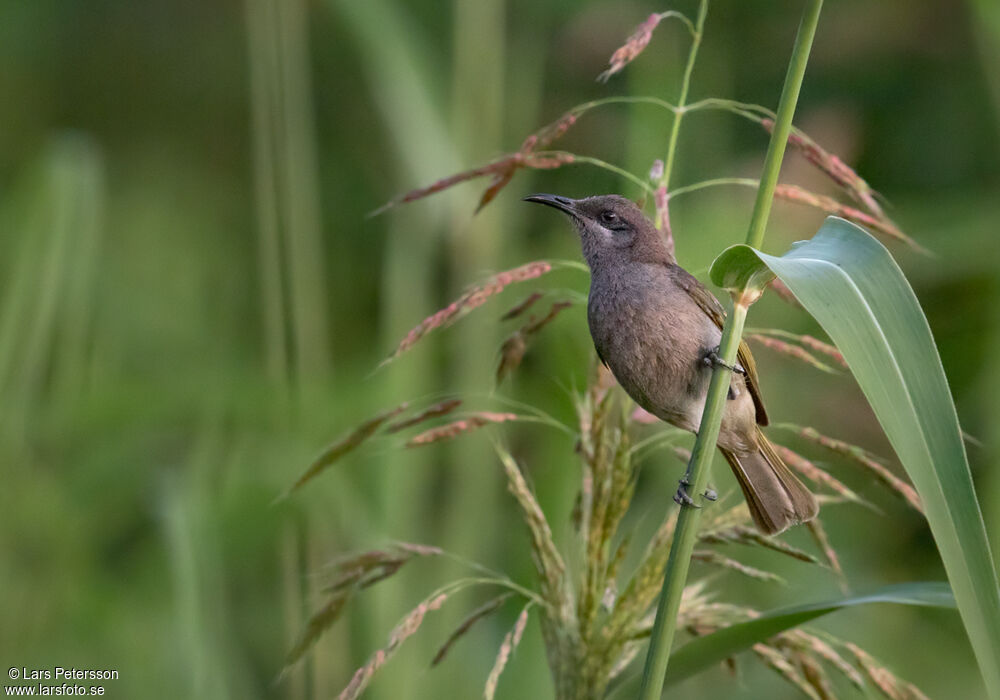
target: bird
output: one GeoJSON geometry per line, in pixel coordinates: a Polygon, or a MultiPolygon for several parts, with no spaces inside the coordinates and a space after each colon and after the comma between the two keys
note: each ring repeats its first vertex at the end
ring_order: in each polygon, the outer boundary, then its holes
{"type": "MultiPolygon", "coordinates": [[[[608,367],[626,393],[642,408],[671,425],[697,434],[713,369],[720,364],[732,371],[717,444],[738,481],[756,527],[767,536],[776,534],[818,515],[818,503],[810,491],[786,465],[760,429],[768,423],[754,360],[745,341],[739,345],[737,365],[725,365],[718,354],[725,311],[713,294],[677,262],[657,228],[630,199],[614,194],[574,199],[550,194],[533,194],[523,199],[555,208],[570,218],[578,234],[591,275],[587,312],[588,325],[599,359],[608,367]]],[[[684,476],[674,499],[683,506],[697,506],[687,489],[689,473],[684,476]]],[[[711,489],[702,495],[708,500],[715,500],[711,489]]]]}

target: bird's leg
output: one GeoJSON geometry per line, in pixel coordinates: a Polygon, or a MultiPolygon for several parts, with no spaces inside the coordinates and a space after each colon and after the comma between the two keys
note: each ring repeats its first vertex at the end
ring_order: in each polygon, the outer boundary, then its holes
{"type": "MultiPolygon", "coordinates": [[[[687,471],[684,476],[679,480],[679,486],[673,500],[681,506],[700,508],[691,497],[688,492],[688,488],[691,484],[688,477],[687,471]]],[[[712,488],[708,486],[702,496],[707,500],[713,502],[718,499],[718,493],[712,488]]]]}
{"type": "Polygon", "coordinates": [[[740,364],[730,365],[722,360],[718,353],[719,346],[708,350],[703,357],[703,363],[708,366],[713,368],[719,366],[723,367],[737,374],[746,375],[746,370],[740,364]]]}
{"type": "Polygon", "coordinates": [[[682,507],[689,507],[700,508],[690,496],[687,489],[690,484],[687,471],[679,481],[679,486],[674,496],[673,500],[682,507]]]}

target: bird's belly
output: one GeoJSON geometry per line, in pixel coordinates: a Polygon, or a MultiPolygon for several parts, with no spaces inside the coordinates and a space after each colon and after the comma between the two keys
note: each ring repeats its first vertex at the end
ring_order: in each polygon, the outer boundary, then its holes
{"type": "Polygon", "coordinates": [[[692,309],[683,308],[687,296],[670,299],[651,298],[647,295],[635,295],[633,301],[591,299],[588,316],[591,331],[596,348],[626,392],[645,410],[674,425],[692,431],[697,431],[711,374],[703,361],[705,351],[718,345],[721,335],[717,327],[691,303],[692,309]]]}

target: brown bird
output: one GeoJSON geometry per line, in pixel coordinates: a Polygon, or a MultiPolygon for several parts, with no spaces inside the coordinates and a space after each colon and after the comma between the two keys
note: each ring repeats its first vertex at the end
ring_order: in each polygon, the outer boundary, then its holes
{"type": "MultiPolygon", "coordinates": [[[[590,330],[598,355],[632,399],[650,413],[675,426],[695,433],[699,428],[713,366],[723,364],[717,355],[725,313],[719,302],[699,281],[678,265],[653,224],[632,201],[617,195],[594,196],[578,200],[547,194],[534,194],[524,199],[553,207],[569,215],[580,237],[583,253],[592,273],[587,315],[590,330]]],[[[818,505],[813,495],[782,461],[759,428],[768,424],[753,358],[745,342],[740,344],[722,420],[717,444],[737,478],[756,526],[765,534],[775,534],[818,515],[818,505]]],[[[685,505],[695,505],[685,487],[689,484],[685,474],[675,500],[685,505]]],[[[712,492],[704,495],[714,501],[712,492]]]]}

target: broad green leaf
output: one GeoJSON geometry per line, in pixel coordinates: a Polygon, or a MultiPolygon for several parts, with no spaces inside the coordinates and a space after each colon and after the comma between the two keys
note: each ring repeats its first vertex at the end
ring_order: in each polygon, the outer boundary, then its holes
{"type": "Polygon", "coordinates": [[[787,607],[768,612],[755,619],[729,626],[711,634],[696,639],[683,646],[671,656],[665,681],[668,685],[681,681],[782,632],[843,608],[876,603],[890,603],[919,606],[954,608],[955,602],[948,584],[943,582],[899,584],[885,587],[867,595],[787,607]]]}
{"type": "MultiPolygon", "coordinates": [[[[748,250],[795,294],[840,349],[922,500],[927,517],[990,696],[1000,700],[1000,591],[952,397],[930,329],[913,291],[888,251],[864,230],[844,220],[830,216],[813,239],[795,244],[783,257],[770,256],[742,245],[740,264],[745,268],[748,250]]],[[[719,284],[729,279],[722,257],[711,268],[712,280],[719,284]]]]}
{"type": "Polygon", "coordinates": [[[713,282],[718,286],[728,291],[739,291],[748,290],[760,294],[775,276],[758,258],[754,249],[745,245],[736,245],[728,248],[721,253],[712,266],[713,282]]]}

